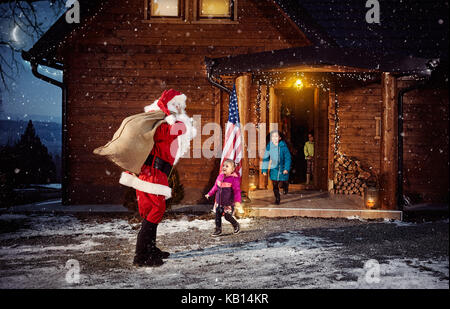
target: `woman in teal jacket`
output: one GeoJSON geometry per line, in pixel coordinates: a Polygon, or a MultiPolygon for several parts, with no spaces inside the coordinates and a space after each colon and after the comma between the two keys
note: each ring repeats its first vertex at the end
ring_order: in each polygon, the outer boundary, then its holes
{"type": "Polygon", "coordinates": [[[288,194],[288,187],[289,173],[291,166],[291,156],[288,148],[285,142],[282,140],[280,135],[278,131],[273,131],[270,133],[271,141],[267,146],[263,159],[262,170],[262,174],[266,175],[269,168],[269,161],[271,161],[270,168],[270,178],[273,183],[273,190],[275,197],[275,203],[280,205],[280,201],[279,184],[281,183],[284,190],[284,194],[288,194]]]}

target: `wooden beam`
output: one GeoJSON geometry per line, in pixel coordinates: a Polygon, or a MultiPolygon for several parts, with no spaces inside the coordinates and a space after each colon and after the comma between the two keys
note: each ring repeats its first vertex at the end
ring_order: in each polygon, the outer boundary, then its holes
{"type": "Polygon", "coordinates": [[[380,175],[379,179],[380,185],[380,193],[382,209],[397,209],[397,201],[396,197],[397,191],[397,170],[398,166],[397,145],[398,141],[397,132],[397,121],[398,115],[396,98],[397,88],[396,78],[389,73],[384,72],[382,75],[382,105],[381,154],[380,175]]]}
{"type": "Polygon", "coordinates": [[[251,74],[245,74],[240,76],[236,80],[236,92],[238,100],[239,115],[241,124],[242,140],[243,146],[242,169],[241,190],[247,192],[249,191],[249,178],[248,180],[249,170],[248,153],[247,149],[248,141],[248,133],[244,129],[244,128],[248,121],[248,112],[250,104],[250,97],[251,79],[251,74]]]}

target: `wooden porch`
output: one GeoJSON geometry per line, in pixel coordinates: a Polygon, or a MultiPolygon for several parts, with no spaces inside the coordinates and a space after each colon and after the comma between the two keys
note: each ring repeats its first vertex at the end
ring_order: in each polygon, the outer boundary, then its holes
{"type": "Polygon", "coordinates": [[[274,202],[274,196],[272,190],[260,190],[250,191],[249,196],[251,202],[245,204],[245,215],[253,217],[290,217],[295,216],[306,217],[329,218],[350,218],[373,219],[386,219],[403,220],[403,215],[402,211],[396,210],[387,210],[383,209],[377,210],[371,210],[364,207],[362,197],[357,195],[342,195],[330,194],[326,191],[312,190],[305,190],[305,185],[290,185],[290,192],[286,195],[281,194],[281,204],[277,206],[274,202]]]}

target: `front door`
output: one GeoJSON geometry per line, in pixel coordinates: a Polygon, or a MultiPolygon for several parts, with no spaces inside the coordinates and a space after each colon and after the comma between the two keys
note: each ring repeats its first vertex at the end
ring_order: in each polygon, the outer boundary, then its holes
{"type": "MultiPolygon", "coordinates": [[[[269,94],[269,104],[267,122],[267,126],[272,130],[277,128],[284,136],[286,142],[291,153],[292,160],[289,183],[293,189],[320,189],[327,190],[328,164],[328,105],[329,93],[315,88],[304,88],[300,89],[284,88],[271,88],[269,94]],[[304,148],[305,144],[308,140],[308,134],[314,135],[314,168],[310,177],[310,184],[306,187],[307,173],[307,162],[305,158],[304,148]]],[[[271,189],[272,185],[269,179],[268,188],[271,189]]]]}
{"type": "MultiPolygon", "coordinates": [[[[307,163],[304,151],[305,144],[308,140],[308,134],[315,135],[315,111],[314,107],[315,99],[315,88],[305,88],[300,90],[294,89],[280,89],[276,92],[280,102],[279,106],[280,118],[279,126],[291,153],[292,160],[289,183],[294,184],[306,184],[307,176],[307,163]]],[[[309,178],[311,184],[316,184],[316,178],[313,170],[309,178]]]]}

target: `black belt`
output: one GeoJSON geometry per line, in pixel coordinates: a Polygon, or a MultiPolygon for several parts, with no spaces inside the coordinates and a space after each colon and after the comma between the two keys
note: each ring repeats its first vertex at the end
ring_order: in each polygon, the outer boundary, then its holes
{"type": "Polygon", "coordinates": [[[172,165],[166,161],[158,157],[153,155],[149,155],[146,160],[144,164],[151,167],[158,169],[163,172],[169,177],[172,167],[172,165]]]}

